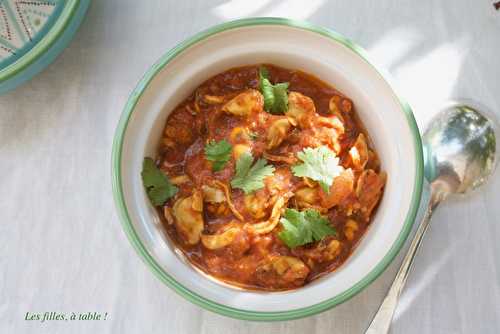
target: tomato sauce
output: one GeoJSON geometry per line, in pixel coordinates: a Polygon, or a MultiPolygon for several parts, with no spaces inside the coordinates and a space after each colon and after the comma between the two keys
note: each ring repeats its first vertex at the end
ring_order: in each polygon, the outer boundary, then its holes
{"type": "Polygon", "coordinates": [[[259,65],[232,68],[207,80],[173,110],[167,120],[158,152],[157,165],[180,190],[158,210],[170,238],[192,264],[213,277],[243,288],[265,290],[285,290],[300,287],[317,278],[333,271],[345,262],[368,227],[382,194],[386,176],[381,170],[377,155],[357,114],[352,100],[324,82],[304,72],[266,64],[272,83],[289,82],[289,107],[293,101],[291,91],[299,101],[313,101],[315,110],[308,112],[312,126],[290,125],[293,121],[289,115],[272,115],[260,109],[243,117],[229,113],[227,104],[241,94],[259,94],[259,65]],[[286,208],[318,210],[336,230],[336,234],[315,242],[290,249],[278,236],[283,227],[278,223],[269,233],[253,233],[252,228],[262,222],[271,221],[273,208],[281,197],[286,203],[281,212],[286,208]],[[298,162],[296,154],[305,148],[324,145],[337,153],[341,166],[347,171],[340,180],[335,179],[330,194],[325,193],[314,181],[294,176],[290,167],[298,162]],[[246,195],[241,189],[232,189],[230,183],[235,174],[236,156],[239,149],[251,152],[255,159],[263,158],[275,168],[274,176],[264,179],[264,187],[246,195]],[[232,144],[232,156],[222,170],[214,172],[210,161],[206,160],[204,148],[209,140],[219,141],[224,139],[232,144]],[[189,224],[198,214],[195,193],[199,193],[203,200],[201,242],[189,224]],[[276,147],[270,147],[271,128],[280,122],[289,130],[276,147]],[[222,247],[211,245],[211,236],[226,236],[222,247]],[[187,198],[184,207],[179,203],[187,198]]]}

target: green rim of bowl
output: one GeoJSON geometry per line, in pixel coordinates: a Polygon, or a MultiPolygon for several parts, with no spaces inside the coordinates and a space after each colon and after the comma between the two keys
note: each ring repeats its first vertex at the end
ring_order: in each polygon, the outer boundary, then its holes
{"type": "Polygon", "coordinates": [[[361,291],[379,276],[393,260],[405,242],[412,227],[419,207],[423,184],[423,154],[420,134],[410,106],[400,98],[398,98],[413,135],[416,158],[416,175],[412,197],[411,206],[408,212],[402,229],[397,239],[384,257],[371,272],[344,292],[317,304],[308,307],[286,311],[272,312],[264,312],[244,310],[226,306],[210,300],[188,289],[163,270],[147,250],[139,238],[130,219],[124,199],[121,178],[121,160],[123,142],[128,123],[136,105],[144,90],[157,73],[173,59],[187,48],[213,35],[231,29],[259,25],[279,25],[302,29],[320,34],[342,44],[352,50],[373,67],[390,86],[394,90],[386,73],[376,69],[368,59],[365,51],[353,42],[333,31],[324,28],[318,27],[306,22],[280,18],[269,18],[251,18],[232,21],[215,26],[199,33],[179,44],[164,55],[145,74],[131,94],[126,104],[117,127],[113,143],[112,158],[112,184],[113,194],[123,228],[128,238],[142,259],[158,278],[177,293],[193,303],[211,311],[227,316],[239,319],[262,321],[279,321],[300,318],[316,314],[329,309],[349,299],[361,291]]]}
{"type": "Polygon", "coordinates": [[[72,20],[81,1],[79,0],[68,0],[58,18],[54,24],[44,37],[30,50],[20,58],[14,62],[10,64],[0,71],[0,82],[7,81],[25,69],[45,53],[58,39],[63,33],[72,20]]]}

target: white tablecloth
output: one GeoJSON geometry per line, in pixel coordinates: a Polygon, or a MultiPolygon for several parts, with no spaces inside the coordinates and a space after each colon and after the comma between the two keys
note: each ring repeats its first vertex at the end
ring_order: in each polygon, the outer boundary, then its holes
{"type": "MultiPolygon", "coordinates": [[[[260,333],[361,333],[378,307],[397,269],[401,256],[369,287],[349,301],[334,309],[306,319],[279,323],[253,323],[226,318],[203,310],[181,298],[155,278],[135,253],[120,226],[112,199],[110,181],[110,153],[114,130],[128,95],[147,68],[171,47],[196,32],[223,21],[248,16],[281,16],[303,19],[336,30],[361,44],[393,74],[410,103],[421,126],[435,113],[440,103],[451,97],[473,98],[488,106],[500,117],[500,11],[495,11],[490,0],[402,1],[347,1],[219,0],[171,1],[95,0],[75,39],[57,60],[29,83],[0,98],[0,333],[260,333]],[[26,313],[45,312],[107,312],[106,321],[25,321],[26,313]]],[[[393,323],[393,333],[500,333],[500,178],[498,172],[493,183],[468,199],[446,203],[436,214],[403,295],[393,323]]]]}

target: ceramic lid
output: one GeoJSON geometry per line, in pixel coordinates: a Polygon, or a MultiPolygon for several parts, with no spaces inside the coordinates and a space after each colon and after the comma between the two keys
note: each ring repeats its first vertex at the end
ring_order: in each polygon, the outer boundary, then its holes
{"type": "Polygon", "coordinates": [[[72,39],[78,27],[82,21],[91,0],[0,0],[0,95],[19,86],[47,67],[64,49],[72,39]]]}
{"type": "Polygon", "coordinates": [[[0,70],[10,65],[27,53],[34,45],[42,39],[58,19],[64,6],[65,0],[32,1],[18,0],[0,0],[0,70]]]}

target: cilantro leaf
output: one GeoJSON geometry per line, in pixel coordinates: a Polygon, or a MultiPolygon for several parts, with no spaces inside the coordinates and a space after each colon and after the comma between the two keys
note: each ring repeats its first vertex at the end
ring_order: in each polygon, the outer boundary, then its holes
{"type": "Polygon", "coordinates": [[[264,98],[264,109],[268,112],[275,114],[282,114],[288,110],[288,93],[287,91],[289,86],[289,82],[282,83],[278,83],[274,85],[270,82],[269,77],[269,71],[264,67],[259,68],[259,84],[261,92],[264,98]]]}
{"type": "Polygon", "coordinates": [[[262,66],[259,69],[259,75],[260,79],[266,78],[264,79],[269,79],[270,75],[268,69],[266,67],[262,66]]]}
{"type": "Polygon", "coordinates": [[[298,211],[294,209],[286,209],[284,216],[279,220],[284,229],[278,235],[279,237],[288,247],[293,248],[315,241],[321,240],[325,237],[331,235],[336,235],[336,231],[329,223],[328,219],[320,215],[318,211],[312,209],[308,209],[304,211],[298,211]]]}
{"type": "Polygon", "coordinates": [[[151,201],[153,205],[158,206],[163,204],[170,198],[174,196],[177,192],[178,188],[171,183],[168,178],[154,163],[153,159],[149,158],[144,158],[143,164],[143,168],[141,174],[142,180],[148,196],[151,201]]]}
{"type": "Polygon", "coordinates": [[[212,171],[220,171],[230,159],[232,150],[232,147],[230,143],[224,139],[218,142],[213,140],[209,141],[205,146],[205,153],[206,159],[212,162],[212,171]]]}
{"type": "Polygon", "coordinates": [[[332,185],[333,179],[341,173],[343,169],[339,164],[339,160],[335,153],[325,146],[321,146],[317,148],[306,148],[301,152],[297,153],[297,157],[304,163],[296,165],[291,168],[294,175],[300,177],[308,177],[316,181],[318,181],[325,193],[329,193],[330,187],[332,185]]]}
{"type": "Polygon", "coordinates": [[[283,83],[279,83],[273,86],[273,90],[275,97],[274,105],[273,105],[271,109],[271,113],[276,114],[281,114],[285,113],[288,109],[288,90],[289,84],[290,83],[287,82],[283,83]]]}
{"type": "Polygon", "coordinates": [[[267,78],[262,78],[261,76],[260,83],[260,89],[263,95],[264,99],[264,109],[269,112],[272,108],[275,102],[275,98],[273,86],[267,78]]]}
{"type": "Polygon", "coordinates": [[[231,187],[242,189],[247,194],[264,187],[263,178],[273,175],[275,168],[271,165],[267,165],[267,160],[263,159],[258,160],[252,165],[254,159],[250,152],[244,152],[236,162],[236,173],[231,182],[231,187]]]}

